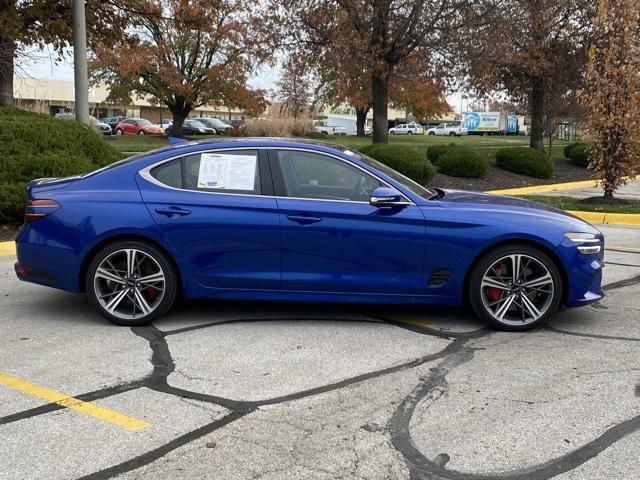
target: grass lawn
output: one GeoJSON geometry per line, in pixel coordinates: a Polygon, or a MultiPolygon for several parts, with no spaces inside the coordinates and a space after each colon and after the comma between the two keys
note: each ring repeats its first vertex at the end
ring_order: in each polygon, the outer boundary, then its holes
{"type": "MultiPolygon", "coordinates": [[[[529,136],[476,136],[450,137],[419,135],[411,136],[407,135],[399,136],[389,135],[389,144],[403,145],[420,150],[426,151],[429,146],[440,144],[448,144],[452,143],[473,148],[487,155],[488,158],[493,158],[498,148],[509,146],[525,146],[529,144],[529,136]]],[[[167,139],[161,137],[139,136],[107,136],[104,140],[121,152],[134,153],[149,151],[167,145],[167,139]]],[[[341,136],[327,136],[326,141],[332,143],[340,144],[355,149],[371,144],[371,137],[341,136]]],[[[562,157],[562,148],[569,142],[561,141],[555,141],[553,149],[554,156],[562,157]]],[[[205,136],[192,137],[192,139],[205,139],[211,137],[205,136]]],[[[210,138],[225,138],[218,136],[214,136],[210,138]]]]}
{"type": "Polygon", "coordinates": [[[597,205],[581,203],[578,199],[572,197],[560,196],[528,195],[519,196],[519,197],[536,202],[553,206],[565,210],[596,212],[621,213],[626,214],[640,214],[640,201],[634,201],[625,205],[620,204],[602,205],[597,205]]]}

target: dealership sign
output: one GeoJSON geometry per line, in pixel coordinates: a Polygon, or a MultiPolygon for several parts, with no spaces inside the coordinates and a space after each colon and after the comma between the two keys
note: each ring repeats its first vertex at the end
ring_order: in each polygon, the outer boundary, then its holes
{"type": "Polygon", "coordinates": [[[500,131],[500,120],[501,114],[498,112],[466,112],[464,120],[467,128],[469,132],[481,132],[479,131],[495,132],[500,131]]]}

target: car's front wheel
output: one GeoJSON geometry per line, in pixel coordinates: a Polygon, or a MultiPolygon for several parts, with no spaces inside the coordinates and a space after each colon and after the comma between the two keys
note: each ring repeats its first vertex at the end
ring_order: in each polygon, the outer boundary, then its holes
{"type": "Polygon", "coordinates": [[[177,288],[177,276],[172,264],[161,251],[150,245],[137,241],[120,241],[105,247],[96,254],[87,270],[86,283],[87,291],[99,313],[112,323],[125,326],[138,326],[147,324],[165,314],[175,301],[177,288]]]}
{"type": "Polygon", "coordinates": [[[530,329],[548,320],[558,310],[563,294],[563,287],[561,274],[554,261],[545,253],[539,249],[528,245],[506,245],[490,251],[482,257],[473,270],[469,282],[469,298],[471,306],[480,318],[502,330],[519,331],[530,329]]]}
{"type": "Polygon", "coordinates": [[[120,129],[116,129],[115,132],[115,133],[117,136],[121,136],[123,133],[124,132],[120,129]]]}

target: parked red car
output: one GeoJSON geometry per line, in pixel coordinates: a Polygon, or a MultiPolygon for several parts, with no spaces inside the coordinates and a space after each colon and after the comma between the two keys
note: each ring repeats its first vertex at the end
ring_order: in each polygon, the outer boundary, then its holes
{"type": "Polygon", "coordinates": [[[116,124],[115,133],[117,135],[163,135],[164,131],[159,127],[154,125],[148,120],[140,118],[128,118],[116,124]]]}

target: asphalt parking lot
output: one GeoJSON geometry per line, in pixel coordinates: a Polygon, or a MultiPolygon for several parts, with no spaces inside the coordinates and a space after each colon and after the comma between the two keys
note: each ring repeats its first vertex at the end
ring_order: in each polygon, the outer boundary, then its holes
{"type": "Polygon", "coordinates": [[[106,324],[84,297],[19,282],[13,272],[13,256],[0,256],[0,479],[197,479],[519,479],[640,479],[640,228],[603,227],[609,247],[604,277],[606,299],[592,306],[560,312],[548,326],[528,333],[499,333],[487,329],[465,310],[404,307],[201,302],[177,306],[168,317],[149,327],[128,329],[106,324]]]}

